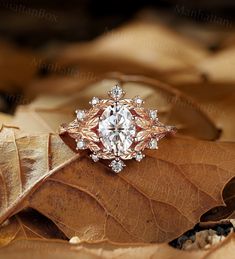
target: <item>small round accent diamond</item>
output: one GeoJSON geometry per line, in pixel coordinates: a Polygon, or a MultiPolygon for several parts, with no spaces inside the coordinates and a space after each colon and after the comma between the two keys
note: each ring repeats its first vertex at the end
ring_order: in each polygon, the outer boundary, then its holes
{"type": "Polygon", "coordinates": [[[76,112],[78,121],[82,121],[85,117],[85,111],[83,110],[77,110],[76,112]]]}
{"type": "Polygon", "coordinates": [[[117,85],[115,85],[111,90],[109,93],[110,96],[114,99],[120,99],[125,93],[121,87],[117,85]]]}
{"type": "Polygon", "coordinates": [[[145,156],[142,152],[138,152],[135,157],[136,161],[140,162],[145,156]]]}
{"type": "Polygon", "coordinates": [[[90,156],[94,162],[98,162],[99,160],[99,158],[96,153],[91,154],[90,156]]]}
{"type": "Polygon", "coordinates": [[[77,141],[77,147],[75,147],[79,150],[80,149],[86,149],[86,144],[84,140],[80,139],[78,140],[77,141]]]}
{"type": "Polygon", "coordinates": [[[150,110],[149,113],[149,115],[152,120],[156,120],[157,118],[157,110],[150,110]]]}
{"type": "Polygon", "coordinates": [[[93,97],[91,101],[90,102],[91,105],[94,106],[98,104],[99,102],[99,98],[97,97],[93,97]]]}
{"type": "Polygon", "coordinates": [[[134,102],[135,102],[137,106],[141,106],[144,102],[139,96],[137,96],[134,98],[134,102]]]}
{"type": "Polygon", "coordinates": [[[158,144],[156,139],[151,139],[149,143],[149,148],[152,149],[158,149],[158,145],[156,144],[158,144]]]}
{"type": "Polygon", "coordinates": [[[122,160],[116,159],[112,161],[109,166],[111,167],[114,172],[118,173],[122,171],[125,166],[124,162],[122,160]]]}

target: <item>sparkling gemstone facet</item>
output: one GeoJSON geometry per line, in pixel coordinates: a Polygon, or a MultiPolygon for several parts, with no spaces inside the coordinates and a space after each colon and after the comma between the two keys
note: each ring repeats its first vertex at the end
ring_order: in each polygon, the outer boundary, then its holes
{"type": "Polygon", "coordinates": [[[142,97],[141,99],[139,96],[137,96],[134,98],[134,102],[135,102],[137,106],[141,106],[143,103],[142,97]]]}
{"type": "Polygon", "coordinates": [[[94,106],[98,104],[99,102],[99,98],[95,97],[93,97],[90,103],[90,105],[91,103],[93,107],[94,106]]]}
{"type": "Polygon", "coordinates": [[[98,158],[97,154],[94,153],[90,155],[90,156],[94,162],[98,162],[99,160],[99,156],[98,158]]]}
{"type": "Polygon", "coordinates": [[[135,157],[137,159],[135,160],[139,162],[146,156],[140,152],[138,152],[135,157]]]}
{"type": "Polygon", "coordinates": [[[77,149],[85,149],[86,148],[86,144],[84,140],[81,139],[77,141],[77,149]]]}
{"type": "Polygon", "coordinates": [[[118,173],[122,171],[124,166],[125,166],[124,162],[121,160],[113,160],[110,164],[110,166],[114,172],[118,173]]]}
{"type": "Polygon", "coordinates": [[[157,143],[158,144],[156,139],[151,139],[149,143],[149,148],[152,149],[158,149],[157,143]]]}
{"type": "Polygon", "coordinates": [[[110,92],[110,96],[115,99],[117,99],[121,98],[124,94],[124,92],[120,86],[117,85],[113,87],[110,92]]]}
{"type": "Polygon", "coordinates": [[[116,102],[115,104],[106,108],[101,116],[101,119],[99,123],[99,134],[102,143],[107,150],[113,153],[117,156],[124,154],[129,148],[133,142],[136,130],[131,113],[125,105],[120,105],[116,102]]]}
{"type": "Polygon", "coordinates": [[[149,113],[149,115],[152,120],[156,120],[157,116],[157,111],[155,110],[150,110],[149,113]]]}
{"type": "Polygon", "coordinates": [[[85,111],[83,110],[77,110],[76,112],[78,121],[80,121],[84,119],[85,117],[85,111]]]}

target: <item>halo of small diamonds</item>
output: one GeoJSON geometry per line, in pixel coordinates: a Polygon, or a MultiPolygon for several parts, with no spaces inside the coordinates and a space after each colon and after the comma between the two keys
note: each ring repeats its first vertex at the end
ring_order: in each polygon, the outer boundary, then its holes
{"type": "Polygon", "coordinates": [[[88,110],[76,110],[76,119],[67,125],[63,124],[61,127],[61,132],[66,132],[77,141],[77,150],[89,149],[91,152],[90,157],[95,162],[105,159],[112,160],[109,166],[115,173],[120,173],[126,165],[125,166],[124,160],[134,159],[139,162],[146,156],[143,154],[144,149],[158,149],[158,141],[170,133],[175,132],[175,127],[171,126],[166,126],[159,122],[157,112],[157,110],[147,110],[143,108],[144,101],[138,96],[132,99],[127,99],[123,98],[125,94],[124,90],[119,85],[115,85],[108,93],[110,99],[100,99],[97,97],[93,97],[90,103],[92,107],[88,110]]]}

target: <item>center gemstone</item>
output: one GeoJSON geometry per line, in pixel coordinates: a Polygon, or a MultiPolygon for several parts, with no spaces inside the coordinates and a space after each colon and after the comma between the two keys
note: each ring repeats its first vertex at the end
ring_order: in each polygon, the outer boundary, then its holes
{"type": "Polygon", "coordinates": [[[132,144],[136,131],[135,125],[133,121],[133,117],[131,113],[126,106],[116,103],[113,105],[107,107],[101,115],[101,119],[99,123],[99,134],[102,143],[107,150],[113,153],[118,156],[125,154],[128,149],[132,144]]]}

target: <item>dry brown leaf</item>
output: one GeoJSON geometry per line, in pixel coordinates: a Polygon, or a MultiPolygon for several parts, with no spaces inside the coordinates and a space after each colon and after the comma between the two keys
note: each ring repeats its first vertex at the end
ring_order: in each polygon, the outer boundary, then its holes
{"type": "Polygon", "coordinates": [[[181,134],[203,139],[212,140],[219,138],[219,132],[216,127],[212,124],[210,119],[203,113],[198,105],[185,95],[167,85],[155,80],[139,76],[126,76],[116,75],[115,79],[109,79],[103,80],[89,86],[75,94],[63,96],[57,95],[41,97],[31,104],[27,106],[23,106],[18,109],[13,123],[25,131],[30,133],[39,132],[56,132],[60,125],[60,124],[72,121],[74,117],[74,111],[78,108],[88,108],[88,104],[92,96],[107,97],[106,94],[114,84],[121,80],[128,97],[134,97],[138,93],[145,99],[147,107],[157,108],[159,112],[160,120],[166,124],[177,126],[181,134]]]}
{"type": "Polygon", "coordinates": [[[166,244],[156,245],[151,245],[139,247],[127,246],[120,246],[113,244],[102,243],[95,245],[96,244],[91,245],[87,244],[77,246],[71,245],[67,242],[44,241],[34,240],[18,240],[9,245],[5,247],[0,249],[0,258],[17,259],[30,259],[32,258],[39,259],[43,258],[48,259],[76,259],[80,258],[85,259],[106,259],[110,258],[117,259],[140,259],[144,258],[149,259],[159,258],[164,259],[175,258],[188,259],[188,256],[193,259],[200,258],[199,256],[206,254],[205,250],[191,253],[175,249],[166,244]]]}
{"type": "Polygon", "coordinates": [[[32,81],[28,87],[26,92],[29,97],[33,96],[36,97],[39,95],[46,94],[52,95],[57,94],[62,94],[67,96],[68,94],[72,94],[79,91],[79,90],[84,88],[89,83],[91,83],[98,80],[101,76],[96,75],[95,73],[84,72],[78,72],[85,75],[81,76],[68,76],[70,75],[65,76],[61,76],[55,75],[44,78],[39,78],[32,80],[32,81]]]}
{"type": "Polygon", "coordinates": [[[235,220],[235,179],[232,179],[232,180],[228,182],[224,188],[223,193],[223,199],[226,204],[226,207],[222,206],[216,207],[210,210],[203,215],[202,214],[201,221],[205,222],[212,221],[214,222],[228,218],[232,219],[234,218],[235,220]]]}
{"type": "Polygon", "coordinates": [[[0,129],[1,129],[3,125],[10,125],[12,123],[13,117],[14,116],[3,113],[0,112],[0,129]]]}
{"type": "Polygon", "coordinates": [[[235,86],[232,84],[225,84],[207,83],[202,84],[196,84],[177,86],[180,91],[185,93],[189,96],[193,97],[193,98],[198,104],[205,114],[207,114],[214,123],[218,129],[221,129],[221,134],[219,139],[223,141],[235,141],[235,133],[234,129],[235,125],[234,117],[235,109],[235,86]]]}
{"type": "Polygon", "coordinates": [[[172,76],[169,81],[175,85],[178,89],[194,99],[205,113],[207,114],[214,123],[218,129],[221,129],[221,133],[220,140],[225,141],[235,141],[235,133],[234,129],[235,125],[234,117],[235,109],[235,79],[234,75],[235,65],[235,48],[229,48],[222,51],[217,54],[210,57],[201,62],[197,65],[199,70],[206,75],[206,82],[202,83],[191,80],[191,83],[182,83],[182,81],[178,82],[176,77],[172,76]]]}
{"type": "Polygon", "coordinates": [[[79,67],[87,71],[94,71],[97,73],[101,73],[109,71],[116,71],[126,73],[142,74],[155,77],[168,77],[175,73],[178,74],[185,70],[189,73],[200,78],[200,72],[195,69],[195,64],[203,60],[208,56],[208,52],[200,44],[170,30],[162,25],[155,23],[137,20],[113,31],[109,32],[90,43],[70,45],[59,52],[60,53],[56,59],[55,63],[60,63],[68,65],[79,65],[79,67]]]}
{"type": "Polygon", "coordinates": [[[55,238],[65,239],[65,236],[61,232],[50,220],[36,212],[37,211],[29,210],[27,211],[23,211],[9,219],[4,222],[0,227],[0,246],[4,246],[17,239],[30,239],[34,238],[43,239],[50,239],[55,238]]]}
{"type": "MultiPolygon", "coordinates": [[[[188,90],[190,90],[192,84],[202,84],[208,82],[211,84],[219,84],[223,87],[224,84],[229,85],[227,84],[234,85],[235,81],[234,69],[235,69],[235,47],[230,47],[206,58],[194,65],[196,70],[192,71],[185,70],[180,73],[173,74],[163,79],[168,83],[179,86],[183,86],[187,85],[188,90]]],[[[210,93],[213,94],[213,91],[210,93]]]]}
{"type": "MultiPolygon", "coordinates": [[[[179,87],[183,86],[187,86],[189,91],[192,85],[199,84],[199,86],[208,82],[211,84],[219,84],[223,86],[224,84],[229,85],[234,85],[235,81],[234,71],[235,67],[235,47],[230,47],[214,54],[206,57],[200,61],[196,63],[194,69],[185,69],[177,73],[172,73],[166,76],[162,75],[157,76],[163,79],[162,80],[172,85],[179,86],[179,87]]],[[[155,77],[155,74],[150,76],[155,77]]]]}
{"type": "Polygon", "coordinates": [[[197,66],[200,71],[207,76],[207,78],[210,82],[217,83],[235,83],[235,76],[234,72],[235,66],[235,47],[233,47],[224,50],[213,56],[204,60],[204,61],[198,63],[197,66]]]}
{"type": "MultiPolygon", "coordinates": [[[[69,148],[64,146],[63,141],[47,134],[36,136],[16,136],[16,134],[21,134],[14,128],[2,127],[0,134],[1,141],[0,142],[1,157],[2,161],[0,163],[0,184],[1,186],[0,191],[1,203],[0,207],[1,211],[1,215],[5,214],[12,214],[11,209],[31,190],[51,172],[51,167],[55,167],[58,165],[63,166],[64,163],[68,163],[68,161],[74,154],[69,148]],[[53,153],[51,153],[51,148],[53,148],[53,153]]],[[[16,212],[14,209],[14,215],[16,212]]]]}
{"type": "Polygon", "coordinates": [[[117,259],[140,259],[144,258],[149,259],[155,259],[159,258],[164,259],[172,259],[176,258],[187,259],[189,258],[194,259],[234,259],[235,238],[234,234],[232,234],[218,245],[209,250],[187,251],[183,251],[175,249],[165,244],[160,244],[141,246],[129,246],[131,245],[121,246],[116,244],[108,243],[86,244],[86,243],[79,245],[70,245],[70,243],[54,241],[47,242],[39,240],[18,240],[7,246],[0,249],[0,258],[17,259],[30,259],[32,258],[39,259],[43,258],[48,259],[75,259],[79,258],[94,259],[106,259],[110,258],[117,259]]]}
{"type": "Polygon", "coordinates": [[[2,222],[25,207],[31,207],[50,219],[69,237],[76,235],[82,240],[96,241],[106,239],[118,242],[161,242],[170,241],[192,227],[198,222],[201,215],[213,207],[223,205],[222,192],[223,187],[235,174],[235,145],[231,143],[217,143],[173,138],[162,142],[160,151],[147,153],[147,158],[141,163],[131,162],[123,174],[116,175],[111,173],[107,167],[100,163],[94,165],[87,157],[79,158],[63,144],[58,136],[45,134],[37,136],[19,134],[8,128],[3,128],[0,134],[2,155],[0,159],[1,179],[1,213],[0,218],[2,222]]]}

